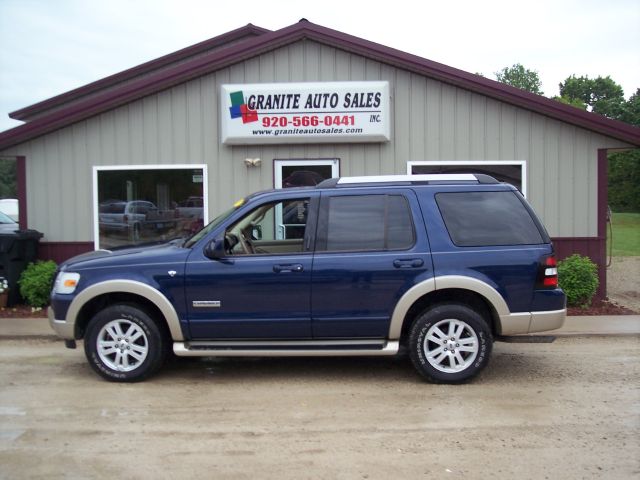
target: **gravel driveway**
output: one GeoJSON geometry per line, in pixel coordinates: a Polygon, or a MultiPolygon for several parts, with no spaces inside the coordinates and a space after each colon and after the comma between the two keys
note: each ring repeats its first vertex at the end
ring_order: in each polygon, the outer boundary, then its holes
{"type": "Polygon", "coordinates": [[[636,312],[640,312],[640,257],[613,257],[612,263],[607,272],[607,293],[609,298],[616,303],[626,307],[636,312]]]}
{"type": "Polygon", "coordinates": [[[175,363],[148,382],[128,385],[104,382],[92,373],[81,351],[65,350],[60,342],[0,340],[0,478],[40,478],[49,480],[83,478],[174,478],[230,480],[275,479],[382,479],[564,479],[638,478],[640,467],[640,336],[560,338],[553,344],[496,344],[490,366],[472,383],[459,386],[428,385],[420,380],[406,360],[373,358],[293,358],[187,360],[175,363]]]}

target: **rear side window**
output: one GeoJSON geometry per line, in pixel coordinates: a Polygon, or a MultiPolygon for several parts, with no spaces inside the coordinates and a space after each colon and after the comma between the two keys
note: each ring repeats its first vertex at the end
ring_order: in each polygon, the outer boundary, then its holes
{"type": "Polygon", "coordinates": [[[321,210],[320,227],[320,233],[317,245],[317,250],[336,251],[362,251],[407,249],[413,246],[415,239],[413,224],[408,203],[402,195],[362,195],[360,196],[332,196],[327,199],[326,207],[321,210]]]}
{"type": "Polygon", "coordinates": [[[490,246],[536,244],[546,243],[532,216],[515,192],[508,191],[501,192],[461,192],[436,194],[436,200],[450,236],[454,244],[458,246],[490,246]]]}

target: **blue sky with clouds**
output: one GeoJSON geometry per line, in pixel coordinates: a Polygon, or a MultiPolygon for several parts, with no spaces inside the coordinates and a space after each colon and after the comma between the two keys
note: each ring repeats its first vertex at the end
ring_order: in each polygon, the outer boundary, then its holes
{"type": "Polygon", "coordinates": [[[544,0],[525,2],[498,0],[445,2],[396,0],[392,2],[328,0],[320,2],[246,0],[238,3],[197,0],[0,0],[0,131],[21,124],[8,118],[8,113],[249,23],[272,29],[284,28],[304,17],[313,22],[471,72],[480,72],[492,79],[495,71],[518,62],[539,72],[546,96],[557,95],[559,83],[569,75],[610,76],[623,87],[628,98],[640,85],[640,0],[544,0]]]}

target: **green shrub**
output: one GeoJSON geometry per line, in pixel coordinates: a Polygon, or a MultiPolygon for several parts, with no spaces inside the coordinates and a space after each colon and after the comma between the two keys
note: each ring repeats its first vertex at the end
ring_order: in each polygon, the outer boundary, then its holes
{"type": "Polygon", "coordinates": [[[567,302],[569,306],[578,306],[584,308],[590,306],[592,299],[595,294],[599,284],[597,265],[588,258],[575,254],[558,263],[558,275],[559,285],[564,291],[567,297],[567,302]]]}
{"type": "Polygon", "coordinates": [[[20,286],[20,293],[29,305],[33,307],[43,307],[49,304],[49,298],[53,283],[55,271],[57,267],[56,262],[50,261],[41,261],[34,263],[30,263],[22,273],[18,282],[20,286]]]}

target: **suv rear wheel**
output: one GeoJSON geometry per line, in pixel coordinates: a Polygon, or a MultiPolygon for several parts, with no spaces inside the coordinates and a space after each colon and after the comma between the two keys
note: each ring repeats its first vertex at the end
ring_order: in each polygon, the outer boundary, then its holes
{"type": "Polygon", "coordinates": [[[124,304],[119,304],[108,307],[101,311],[92,318],[87,328],[84,345],[86,357],[94,370],[103,377],[113,381],[132,382],[142,380],[155,372],[161,366],[165,359],[168,344],[162,331],[146,312],[135,306],[124,304]]]}
{"type": "Polygon", "coordinates": [[[409,339],[409,347],[412,363],[419,373],[428,380],[435,383],[461,383],[477,375],[488,363],[492,346],[492,337],[490,328],[482,316],[467,306],[458,304],[439,304],[426,311],[417,318],[412,326],[409,339]]]}

